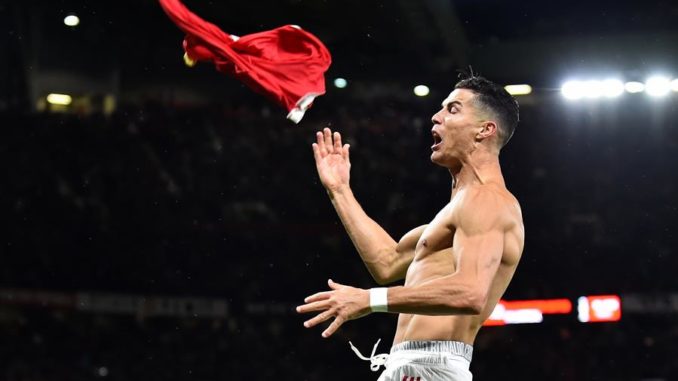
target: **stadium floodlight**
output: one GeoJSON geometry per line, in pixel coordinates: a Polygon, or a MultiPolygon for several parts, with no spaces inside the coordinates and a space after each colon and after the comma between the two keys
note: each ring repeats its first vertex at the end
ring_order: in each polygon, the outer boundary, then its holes
{"type": "Polygon", "coordinates": [[[347,80],[343,78],[336,78],[334,81],[334,86],[341,89],[346,88],[347,84],[347,80]]]}
{"type": "Polygon", "coordinates": [[[645,84],[641,82],[633,81],[629,81],[631,82],[626,82],[624,85],[624,89],[629,93],[639,93],[645,91],[645,84]]]}
{"type": "Polygon", "coordinates": [[[70,95],[64,94],[50,93],[52,94],[47,95],[46,99],[48,103],[55,105],[70,105],[72,101],[72,97],[70,95]]]}
{"type": "Polygon", "coordinates": [[[527,95],[531,93],[532,92],[532,88],[530,85],[526,84],[516,84],[514,85],[508,85],[504,87],[507,92],[512,95],[527,95]]]}
{"type": "Polygon", "coordinates": [[[654,76],[647,79],[645,83],[645,90],[647,94],[654,97],[658,97],[667,95],[671,89],[671,83],[669,78],[661,76],[654,76]]]}
{"type": "Polygon", "coordinates": [[[572,80],[574,81],[568,81],[563,84],[561,88],[561,92],[563,96],[567,99],[572,100],[577,100],[583,98],[585,95],[585,83],[581,81],[572,80]]]}
{"type": "Polygon", "coordinates": [[[79,25],[80,21],[79,17],[73,14],[70,14],[64,18],[64,24],[71,27],[75,27],[75,26],[79,25]]]}
{"type": "Polygon", "coordinates": [[[607,79],[602,82],[602,92],[604,97],[610,98],[614,98],[619,96],[623,94],[624,90],[624,85],[622,81],[615,79],[607,79]]]}
{"type": "Polygon", "coordinates": [[[671,83],[671,87],[672,91],[677,92],[678,92],[678,79],[674,79],[671,83]]]}
{"type": "Polygon", "coordinates": [[[415,95],[420,96],[418,97],[423,97],[428,95],[430,91],[428,86],[422,85],[417,85],[413,90],[415,95]]]}
{"type": "Polygon", "coordinates": [[[603,96],[610,97],[618,96],[620,86],[623,88],[620,81],[614,80],[601,81],[599,80],[591,80],[581,81],[576,80],[565,82],[561,88],[561,92],[566,99],[575,100],[584,98],[591,99],[596,99],[603,96]]]}
{"type": "Polygon", "coordinates": [[[584,97],[592,99],[600,98],[603,94],[604,90],[602,81],[597,80],[589,80],[584,82],[583,87],[584,85],[584,97]]]}

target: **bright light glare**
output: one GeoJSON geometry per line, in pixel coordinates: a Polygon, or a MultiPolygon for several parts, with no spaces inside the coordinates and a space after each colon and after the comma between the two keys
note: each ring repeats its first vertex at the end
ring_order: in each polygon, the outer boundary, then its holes
{"type": "Polygon", "coordinates": [[[584,82],[580,81],[567,81],[562,85],[561,90],[562,95],[567,99],[576,100],[584,97],[585,93],[585,86],[584,82]]]}
{"type": "Polygon", "coordinates": [[[625,90],[629,93],[639,93],[645,91],[645,84],[641,82],[632,81],[630,82],[626,82],[624,86],[625,90]]]}
{"type": "Polygon", "coordinates": [[[589,80],[584,83],[584,97],[589,98],[600,98],[603,94],[603,82],[596,80],[589,80]]]}
{"type": "Polygon", "coordinates": [[[72,101],[71,95],[61,94],[52,93],[47,96],[47,102],[54,105],[70,105],[72,101]]]}
{"type": "Polygon", "coordinates": [[[678,92],[678,79],[674,79],[671,83],[671,87],[672,91],[677,92],[678,92]]]}
{"type": "Polygon", "coordinates": [[[666,95],[671,89],[671,83],[669,79],[665,77],[655,76],[648,79],[645,83],[645,89],[648,95],[657,97],[666,95]]]}
{"type": "Polygon", "coordinates": [[[623,94],[624,90],[624,84],[620,80],[614,79],[607,79],[602,82],[602,91],[604,96],[610,98],[618,97],[623,94]]]}
{"type": "Polygon", "coordinates": [[[526,95],[531,93],[533,88],[529,85],[525,84],[517,84],[515,85],[509,85],[505,86],[505,89],[509,94],[514,95],[526,95]]]}
{"type": "Polygon", "coordinates": [[[76,15],[69,15],[64,18],[64,24],[71,27],[75,27],[75,26],[79,25],[80,20],[79,19],[76,15]]]}
{"type": "Polygon", "coordinates": [[[578,298],[578,320],[581,322],[589,322],[590,318],[590,310],[588,300],[588,298],[582,296],[578,298]]]}
{"type": "Polygon", "coordinates": [[[612,98],[620,96],[624,90],[624,85],[620,80],[614,79],[608,79],[603,81],[597,80],[592,80],[580,81],[576,80],[572,81],[568,81],[564,83],[561,89],[561,93],[566,99],[575,100],[584,98],[595,99],[602,97],[612,98]]]}
{"type": "Polygon", "coordinates": [[[343,78],[336,78],[334,81],[334,86],[338,88],[345,88],[347,85],[347,80],[343,78]]]}
{"type": "Polygon", "coordinates": [[[415,87],[414,88],[414,94],[418,96],[423,97],[428,95],[430,91],[428,87],[424,85],[419,85],[415,87]]]}

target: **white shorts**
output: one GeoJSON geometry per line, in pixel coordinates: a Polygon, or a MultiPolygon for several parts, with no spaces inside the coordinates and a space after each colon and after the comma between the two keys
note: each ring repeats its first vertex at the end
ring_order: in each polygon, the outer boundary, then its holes
{"type": "Polygon", "coordinates": [[[472,381],[472,375],[469,369],[473,350],[472,346],[462,342],[452,341],[408,341],[393,345],[385,365],[385,369],[377,381],[472,381]]]}

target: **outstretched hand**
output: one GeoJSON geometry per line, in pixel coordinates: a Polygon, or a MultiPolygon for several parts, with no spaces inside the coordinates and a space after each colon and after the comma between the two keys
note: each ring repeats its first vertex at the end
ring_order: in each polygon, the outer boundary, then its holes
{"type": "Polygon", "coordinates": [[[350,171],[349,144],[342,145],[341,136],[339,132],[333,132],[328,128],[324,128],[322,132],[318,131],[316,135],[317,142],[312,144],[313,151],[317,170],[321,181],[324,187],[329,191],[335,191],[341,188],[349,186],[350,171]]]}
{"type": "Polygon", "coordinates": [[[310,328],[331,318],[335,317],[333,321],[329,326],[321,335],[325,338],[331,336],[344,322],[362,317],[367,315],[371,312],[369,304],[369,291],[339,284],[331,280],[327,282],[332,291],[319,292],[304,299],[305,304],[297,307],[296,309],[298,313],[305,313],[319,311],[323,311],[311,319],[303,323],[306,328],[310,328]]]}

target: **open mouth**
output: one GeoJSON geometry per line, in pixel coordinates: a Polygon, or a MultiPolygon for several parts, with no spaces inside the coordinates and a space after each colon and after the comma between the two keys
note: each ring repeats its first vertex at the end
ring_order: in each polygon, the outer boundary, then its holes
{"type": "Polygon", "coordinates": [[[434,131],[432,131],[433,140],[434,144],[432,145],[431,149],[436,150],[438,146],[442,143],[442,139],[438,133],[434,131]]]}

